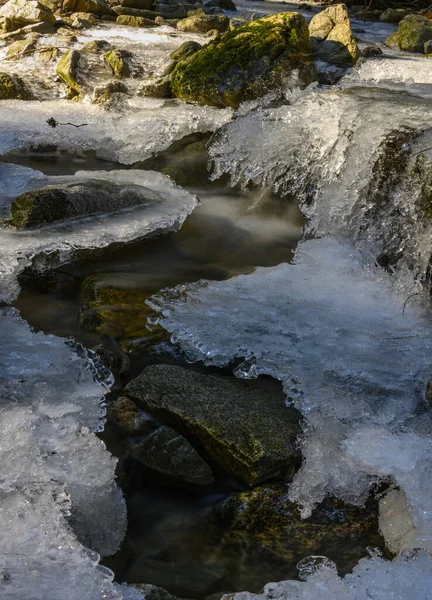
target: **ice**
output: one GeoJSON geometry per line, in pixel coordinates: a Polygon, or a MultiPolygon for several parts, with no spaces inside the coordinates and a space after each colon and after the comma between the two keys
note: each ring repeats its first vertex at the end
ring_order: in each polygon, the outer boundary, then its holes
{"type": "Polygon", "coordinates": [[[94,355],[62,339],[33,332],[13,309],[1,309],[0,314],[2,345],[0,350],[2,369],[0,384],[0,465],[0,561],[1,565],[0,598],[15,600],[41,600],[61,598],[65,600],[97,600],[102,599],[119,600],[123,597],[120,588],[112,583],[113,573],[98,565],[99,554],[111,554],[117,549],[124,535],[126,524],[125,503],[115,481],[116,462],[93,432],[101,427],[105,411],[103,404],[104,396],[112,382],[112,376],[95,361],[94,355]]]}
{"type": "Polygon", "coordinates": [[[232,118],[232,110],[192,106],[174,100],[170,101],[142,97],[141,108],[123,115],[104,111],[96,106],[64,100],[60,101],[56,100],[43,102],[2,101],[0,105],[0,121],[2,125],[0,133],[0,156],[12,151],[25,150],[31,147],[49,146],[80,155],[87,151],[94,151],[99,158],[123,164],[132,164],[146,159],[156,152],[164,150],[174,141],[192,133],[213,131],[232,118]],[[54,116],[59,123],[87,124],[79,128],[69,125],[52,128],[45,121],[54,116]]]}
{"type": "MultiPolygon", "coordinates": [[[[18,292],[17,277],[22,270],[33,262],[33,267],[40,271],[50,268],[54,268],[71,259],[80,250],[92,248],[102,248],[118,242],[125,243],[141,239],[153,233],[177,230],[197,204],[197,197],[177,186],[166,176],[156,172],[139,170],[103,171],[79,171],[72,177],[40,177],[41,173],[24,170],[28,189],[34,189],[48,185],[99,179],[127,185],[132,184],[142,187],[144,192],[149,192],[154,199],[151,203],[125,210],[78,219],[70,219],[37,229],[29,230],[16,230],[11,227],[1,227],[0,232],[1,245],[0,252],[0,273],[2,277],[2,286],[0,290],[0,299],[11,301],[18,292]]],[[[23,191],[23,182],[16,175],[22,171],[13,165],[3,165],[0,173],[7,181],[7,199],[23,191]]],[[[9,205],[3,199],[0,203],[0,208],[9,205]]]]}
{"type": "Polygon", "coordinates": [[[254,375],[267,374],[282,380],[288,399],[304,413],[306,422],[301,444],[304,461],[289,490],[290,497],[302,505],[304,517],[329,493],[355,504],[361,504],[378,480],[391,478],[404,489],[408,499],[419,545],[432,549],[432,501],[428,489],[432,464],[429,439],[432,423],[425,399],[426,384],[432,373],[432,324],[429,313],[414,298],[409,304],[391,276],[382,269],[364,266],[360,255],[350,244],[329,237],[302,242],[297,251],[295,264],[257,270],[249,275],[241,275],[224,282],[198,282],[163,291],[148,302],[160,315],[159,323],[171,333],[173,342],[179,342],[189,361],[203,360],[207,364],[223,366],[240,357],[254,362],[254,375]]]}

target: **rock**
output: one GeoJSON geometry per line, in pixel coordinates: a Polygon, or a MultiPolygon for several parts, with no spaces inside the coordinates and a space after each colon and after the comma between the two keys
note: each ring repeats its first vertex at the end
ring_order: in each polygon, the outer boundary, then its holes
{"type": "Polygon", "coordinates": [[[121,396],[108,405],[107,412],[107,417],[109,421],[114,423],[119,428],[127,435],[136,435],[142,433],[147,427],[149,423],[149,418],[142,414],[134,403],[129,399],[123,396],[121,396]]]}
{"type": "Polygon", "coordinates": [[[170,53],[170,57],[175,61],[179,61],[191,56],[203,47],[197,42],[193,41],[187,41],[182,43],[178,48],[170,53]]]}
{"type": "Polygon", "coordinates": [[[93,40],[86,43],[80,49],[81,54],[98,54],[103,51],[106,52],[113,47],[105,40],[93,40]]]}
{"type": "Polygon", "coordinates": [[[76,20],[82,20],[86,21],[91,25],[96,25],[99,21],[98,17],[91,13],[77,12],[78,13],[73,13],[70,18],[72,22],[72,23],[76,20]]]}
{"type": "Polygon", "coordinates": [[[119,0],[119,2],[120,6],[124,7],[140,9],[151,10],[154,0],[119,0]]]}
{"type": "Polygon", "coordinates": [[[380,21],[385,22],[398,24],[408,13],[408,11],[403,9],[397,9],[389,8],[383,12],[380,17],[380,21]]]}
{"type": "Polygon", "coordinates": [[[345,65],[350,66],[355,64],[360,56],[360,52],[351,29],[348,11],[344,4],[337,4],[339,5],[329,7],[314,17],[309,24],[309,29],[311,45],[315,56],[320,60],[337,65],[345,65]]]}
{"type": "Polygon", "coordinates": [[[161,98],[168,98],[172,97],[172,95],[169,75],[156,79],[150,80],[144,83],[140,88],[138,92],[140,96],[152,97],[161,98]]]}
{"type": "Polygon", "coordinates": [[[157,13],[149,10],[141,9],[128,8],[128,7],[117,6],[113,8],[117,16],[129,16],[143,18],[151,20],[155,19],[157,13]]]}
{"type": "Polygon", "coordinates": [[[51,25],[55,23],[56,19],[52,11],[42,3],[35,0],[9,0],[4,6],[0,8],[0,20],[8,20],[8,24],[9,30],[15,29],[24,26],[41,22],[47,23],[51,25]]]}
{"type": "Polygon", "coordinates": [[[177,24],[177,28],[179,31],[193,33],[206,33],[211,30],[216,29],[221,32],[227,31],[229,27],[229,19],[225,16],[199,14],[179,21],[177,24]]]}
{"type": "Polygon", "coordinates": [[[73,12],[92,13],[101,16],[106,15],[110,15],[114,14],[112,10],[105,0],[63,0],[62,8],[63,12],[68,12],[75,13],[73,12]]]}
{"type": "Polygon", "coordinates": [[[187,483],[203,486],[208,485],[214,482],[211,469],[186,439],[171,428],[164,426],[158,429],[132,448],[132,454],[134,458],[146,466],[159,472],[187,483]]]}
{"type": "Polygon", "coordinates": [[[397,44],[400,50],[412,52],[424,53],[425,49],[424,47],[426,42],[432,40],[432,21],[419,14],[413,14],[407,16],[400,21],[398,31],[387,39],[386,42],[389,46],[393,47],[397,44]]]}
{"type": "Polygon", "coordinates": [[[113,100],[113,94],[128,94],[129,92],[128,88],[123,82],[119,81],[111,81],[103,86],[94,89],[94,99],[92,103],[98,105],[103,105],[113,100]]]}
{"type": "Polygon", "coordinates": [[[424,53],[427,55],[432,54],[432,40],[428,40],[430,41],[425,42],[424,47],[424,53]]]}
{"type": "Polygon", "coordinates": [[[127,59],[130,55],[130,53],[126,51],[118,49],[113,49],[104,54],[104,59],[109,66],[111,67],[113,74],[122,77],[126,77],[130,75],[130,66],[127,59]]]}
{"type": "Polygon", "coordinates": [[[213,29],[209,31],[205,34],[206,39],[207,38],[211,38],[211,39],[215,38],[220,37],[221,34],[218,30],[214,29],[213,29]]]}
{"type": "Polygon", "coordinates": [[[153,27],[157,25],[154,20],[149,19],[144,17],[133,16],[127,15],[119,15],[116,20],[119,25],[123,25],[133,27],[153,27]]]}
{"type": "Polygon", "coordinates": [[[38,52],[38,59],[43,62],[52,62],[57,60],[58,56],[58,48],[54,46],[47,46],[43,48],[38,52]]]}
{"type": "Polygon", "coordinates": [[[33,39],[25,39],[14,42],[8,47],[6,55],[6,60],[18,60],[24,55],[28,55],[34,53],[36,50],[36,43],[33,39]]]}
{"type": "Polygon", "coordinates": [[[168,591],[163,588],[154,585],[148,584],[129,584],[129,586],[135,588],[144,593],[145,600],[178,600],[176,597],[171,595],[168,591]]]}
{"type": "Polygon", "coordinates": [[[33,93],[28,89],[23,80],[16,75],[0,72],[0,100],[10,100],[12,99],[29,100],[33,99],[33,93]]]}
{"type": "Polygon", "coordinates": [[[366,46],[361,52],[362,56],[365,57],[369,57],[378,56],[383,54],[382,49],[376,46],[366,46]]]}
{"type": "Polygon", "coordinates": [[[264,95],[270,89],[281,85],[294,69],[298,70],[300,82],[305,85],[314,80],[314,70],[311,61],[311,51],[307,26],[304,17],[297,13],[286,12],[265,17],[249,23],[214,40],[192,56],[179,63],[171,75],[171,87],[174,95],[181,99],[221,107],[227,106],[238,107],[241,102],[264,95]]]}
{"type": "Polygon", "coordinates": [[[148,409],[157,418],[179,431],[199,438],[209,455],[230,474],[248,485],[274,477],[291,476],[299,460],[299,454],[295,447],[299,426],[300,413],[292,408],[286,408],[282,396],[278,397],[261,386],[261,382],[249,382],[228,378],[222,378],[204,375],[178,367],[163,365],[153,365],[145,369],[142,374],[127,385],[126,394],[148,409]]]}
{"type": "Polygon", "coordinates": [[[17,197],[13,202],[11,208],[12,215],[11,224],[19,228],[29,228],[38,227],[61,220],[110,212],[134,206],[148,201],[144,188],[134,185],[121,185],[110,181],[94,180],[88,180],[83,182],[47,186],[41,189],[27,192],[17,197]]]}
{"type": "Polygon", "coordinates": [[[204,4],[205,8],[207,8],[214,7],[222,10],[231,11],[235,11],[237,10],[236,6],[232,0],[210,0],[204,4]]]}
{"type": "Polygon", "coordinates": [[[77,94],[81,94],[81,89],[77,79],[77,70],[81,56],[79,51],[70,49],[63,55],[57,64],[56,69],[56,73],[67,86],[77,94]]]}
{"type": "Polygon", "coordinates": [[[79,18],[76,18],[72,21],[71,26],[75,29],[82,29],[89,28],[93,26],[93,24],[90,20],[81,18],[77,17],[79,18]]]}

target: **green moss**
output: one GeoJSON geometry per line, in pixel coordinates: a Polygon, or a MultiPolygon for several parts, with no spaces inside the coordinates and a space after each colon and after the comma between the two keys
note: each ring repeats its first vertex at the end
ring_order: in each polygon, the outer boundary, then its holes
{"type": "Polygon", "coordinates": [[[67,86],[77,94],[81,94],[81,89],[77,79],[77,71],[80,58],[80,53],[76,50],[70,49],[63,55],[57,64],[56,71],[57,75],[62,79],[67,86]]]}
{"type": "Polygon", "coordinates": [[[388,38],[387,43],[393,48],[397,42],[400,49],[406,51],[424,53],[424,46],[427,41],[432,40],[432,24],[430,20],[418,14],[412,14],[404,18],[399,24],[399,28],[397,32],[388,38]]]}
{"type": "MultiPolygon", "coordinates": [[[[178,64],[171,75],[171,85],[174,95],[182,99],[217,106],[230,106],[237,107],[241,101],[260,96],[270,88],[280,83],[282,73],[289,73],[292,68],[302,68],[310,66],[311,54],[308,29],[303,17],[296,13],[282,13],[254,21],[227,33],[209,44],[190,57],[178,64]]],[[[311,78],[311,71],[308,67],[304,73],[308,83],[311,78]]]]}
{"type": "Polygon", "coordinates": [[[18,99],[23,100],[29,100],[33,98],[32,94],[27,88],[23,81],[15,75],[11,75],[6,73],[0,73],[0,100],[18,99]]]}
{"type": "Polygon", "coordinates": [[[67,203],[67,196],[65,192],[57,189],[53,190],[45,189],[47,190],[39,190],[35,192],[27,192],[17,197],[13,202],[11,206],[11,216],[10,224],[18,228],[28,228],[37,227],[57,220],[62,219],[67,203]]]}
{"type": "Polygon", "coordinates": [[[111,68],[114,74],[118,76],[130,76],[130,69],[128,64],[126,60],[127,54],[123,51],[118,49],[114,49],[104,54],[104,59],[111,68]]]}

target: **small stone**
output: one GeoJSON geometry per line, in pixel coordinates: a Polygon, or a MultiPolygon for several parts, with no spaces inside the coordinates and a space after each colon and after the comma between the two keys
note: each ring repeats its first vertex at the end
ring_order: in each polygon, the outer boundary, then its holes
{"type": "Polygon", "coordinates": [[[351,29],[350,21],[348,11],[344,4],[339,4],[335,6],[331,6],[315,16],[311,21],[309,25],[310,40],[313,52],[318,59],[324,62],[337,65],[345,65],[350,66],[355,64],[360,56],[360,52],[351,29]]]}
{"type": "Polygon", "coordinates": [[[139,95],[144,96],[160,98],[168,98],[172,97],[169,74],[165,76],[154,80],[146,82],[140,87],[139,91],[139,95]]]}
{"type": "Polygon", "coordinates": [[[379,47],[375,46],[366,46],[361,52],[362,56],[364,57],[368,57],[379,56],[383,54],[382,50],[379,47]]]}
{"type": "Polygon", "coordinates": [[[27,55],[32,54],[36,51],[36,42],[33,40],[29,40],[25,39],[14,42],[9,46],[6,55],[6,60],[19,60],[23,56],[27,55]]]}
{"type": "Polygon", "coordinates": [[[58,56],[58,48],[54,46],[49,46],[42,48],[38,53],[38,59],[43,62],[49,62],[56,61],[58,56]]]}
{"type": "Polygon", "coordinates": [[[104,59],[111,68],[113,73],[118,76],[124,76],[126,77],[130,75],[130,67],[126,59],[131,55],[129,53],[123,50],[118,49],[114,49],[104,54],[104,59]]]}
{"type": "Polygon", "coordinates": [[[81,47],[80,52],[88,54],[97,54],[103,51],[107,52],[107,51],[113,47],[106,41],[104,40],[93,40],[88,42],[81,47]]]}
{"type": "Polygon", "coordinates": [[[115,423],[115,425],[128,435],[136,435],[141,433],[145,430],[149,423],[150,419],[141,412],[131,400],[123,396],[121,396],[114,401],[108,406],[107,413],[108,420],[115,423]]]}
{"type": "Polygon", "coordinates": [[[125,15],[119,15],[116,20],[117,24],[132,27],[154,27],[156,24],[156,22],[150,19],[144,17],[125,15]]]}
{"type": "Polygon", "coordinates": [[[193,41],[187,41],[182,43],[178,48],[170,53],[170,57],[175,61],[179,61],[184,59],[192,55],[203,47],[197,42],[193,41]]]}

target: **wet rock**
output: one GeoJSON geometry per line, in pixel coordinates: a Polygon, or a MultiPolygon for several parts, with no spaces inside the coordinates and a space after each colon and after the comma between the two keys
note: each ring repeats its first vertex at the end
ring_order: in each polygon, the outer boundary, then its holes
{"type": "Polygon", "coordinates": [[[77,17],[76,19],[75,17],[71,23],[71,27],[75,29],[84,29],[92,27],[94,24],[91,20],[82,18],[81,17],[77,17]]]}
{"type": "Polygon", "coordinates": [[[186,439],[171,428],[163,426],[133,447],[132,454],[137,461],[157,471],[186,483],[202,486],[209,485],[214,482],[211,469],[186,439]]]}
{"type": "Polygon", "coordinates": [[[32,40],[24,39],[12,43],[8,48],[6,55],[6,60],[19,60],[23,56],[31,54],[36,51],[36,41],[32,40]]]}
{"type": "Polygon", "coordinates": [[[229,26],[229,19],[225,16],[198,14],[199,15],[191,16],[182,20],[177,23],[177,28],[179,31],[193,33],[206,33],[211,30],[216,29],[221,32],[227,31],[229,26]]]}
{"type": "Polygon", "coordinates": [[[317,59],[336,65],[345,65],[350,66],[355,64],[360,56],[360,52],[351,29],[349,16],[346,6],[342,4],[330,7],[316,15],[311,21],[309,25],[310,38],[312,49],[317,59]]]}
{"type": "Polygon", "coordinates": [[[383,54],[382,49],[376,46],[366,46],[361,52],[362,56],[365,57],[370,57],[379,56],[383,54]]]}
{"type": "Polygon", "coordinates": [[[152,8],[154,0],[119,0],[119,2],[120,6],[125,7],[132,8],[149,10],[152,8]]]}
{"type": "Polygon", "coordinates": [[[126,394],[151,411],[156,417],[186,434],[197,436],[211,457],[221,465],[228,473],[249,485],[273,477],[291,476],[300,458],[295,446],[299,427],[300,412],[285,406],[282,397],[278,397],[257,382],[247,382],[229,378],[222,378],[204,375],[178,367],[163,365],[156,365],[145,368],[141,375],[127,385],[126,394]]]}
{"type": "Polygon", "coordinates": [[[405,51],[412,52],[424,53],[425,49],[424,47],[426,43],[432,39],[432,21],[421,15],[413,14],[414,15],[409,15],[400,21],[398,31],[387,39],[386,43],[393,47],[397,44],[398,48],[405,51]]]}
{"type": "Polygon", "coordinates": [[[424,47],[424,52],[427,56],[428,55],[432,54],[432,40],[428,40],[430,41],[425,42],[424,47]]]}
{"type": "Polygon", "coordinates": [[[119,25],[123,25],[133,27],[153,27],[156,25],[155,21],[147,18],[143,17],[124,15],[119,15],[116,20],[119,25]]]}
{"type": "Polygon", "coordinates": [[[75,12],[90,13],[101,16],[106,15],[112,15],[113,11],[110,7],[105,0],[63,0],[62,9],[64,12],[68,12],[75,13],[75,12]]]}
{"type": "Polygon", "coordinates": [[[255,98],[265,94],[272,88],[279,86],[291,75],[294,69],[298,70],[300,83],[306,85],[314,79],[314,71],[311,58],[308,30],[305,20],[301,14],[288,12],[262,18],[247,24],[214,40],[192,56],[180,62],[174,70],[171,77],[171,85],[174,95],[181,99],[221,107],[228,106],[237,107],[242,101],[255,98]]]}
{"type": "Polygon", "coordinates": [[[126,51],[118,49],[114,49],[104,54],[104,59],[109,66],[111,67],[113,74],[121,77],[125,77],[129,76],[131,72],[130,67],[128,60],[130,53],[126,51]]]}
{"type": "Polygon", "coordinates": [[[215,7],[216,8],[223,10],[231,11],[235,11],[237,10],[236,6],[232,0],[210,0],[204,4],[205,8],[215,7]]]}
{"type": "Polygon", "coordinates": [[[144,415],[131,400],[123,396],[121,396],[108,405],[107,416],[109,422],[112,422],[127,435],[134,435],[141,434],[147,427],[150,419],[144,415]]]}
{"type": "Polygon", "coordinates": [[[398,24],[408,13],[408,11],[403,9],[397,9],[389,8],[383,12],[380,16],[380,21],[385,22],[398,24]]]}
{"type": "Polygon", "coordinates": [[[172,97],[172,95],[169,75],[156,79],[150,80],[144,83],[140,88],[138,94],[142,96],[160,98],[168,98],[172,97]]]}
{"type": "Polygon", "coordinates": [[[100,19],[95,15],[91,13],[79,12],[75,13],[73,13],[70,18],[72,22],[72,23],[76,20],[82,20],[86,21],[92,25],[96,25],[99,21],[100,19]]]}
{"type": "Polygon", "coordinates": [[[12,30],[26,25],[35,24],[41,22],[45,22],[51,25],[55,23],[56,19],[52,11],[42,3],[35,0],[9,0],[5,5],[0,8],[0,20],[5,19],[9,19],[9,26],[12,30]]]}
{"type": "Polygon", "coordinates": [[[203,47],[198,42],[192,41],[187,41],[182,43],[178,48],[170,53],[170,57],[175,61],[179,61],[191,56],[203,47]]]}
{"type": "Polygon", "coordinates": [[[211,39],[220,37],[221,33],[217,30],[215,29],[208,31],[205,35],[206,38],[211,38],[211,39]]]}
{"type": "Polygon", "coordinates": [[[106,52],[113,47],[105,40],[93,40],[88,42],[81,47],[80,52],[90,54],[98,54],[103,51],[106,52]]]}
{"type": "Polygon", "coordinates": [[[121,6],[117,6],[113,8],[117,16],[128,16],[144,18],[151,20],[155,19],[157,13],[149,10],[143,9],[137,9],[121,6]]]}
{"type": "Polygon", "coordinates": [[[0,100],[9,100],[13,99],[30,100],[34,98],[33,94],[27,87],[23,80],[16,75],[0,72],[0,100]]]}
{"type": "Polygon", "coordinates": [[[103,86],[94,89],[94,96],[93,103],[98,105],[102,105],[112,100],[114,94],[128,94],[129,91],[127,87],[123,82],[119,81],[111,81],[103,86]]]}
{"type": "Polygon", "coordinates": [[[58,56],[58,48],[54,46],[47,46],[43,48],[38,52],[38,59],[43,62],[52,62],[57,60],[58,56]]]}
{"type": "Polygon", "coordinates": [[[81,94],[81,88],[77,78],[78,67],[81,56],[79,51],[70,49],[63,55],[57,64],[56,68],[56,72],[60,79],[72,90],[77,94],[81,94]]]}

